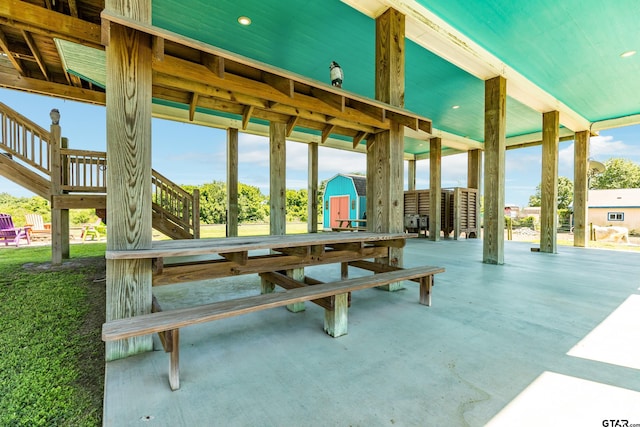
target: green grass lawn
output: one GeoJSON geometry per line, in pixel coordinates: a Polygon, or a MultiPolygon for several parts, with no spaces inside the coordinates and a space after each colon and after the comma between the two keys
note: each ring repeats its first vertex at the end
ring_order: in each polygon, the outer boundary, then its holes
{"type": "Polygon", "coordinates": [[[104,273],[104,243],[71,245],[72,259],[59,267],[50,266],[51,251],[49,246],[39,247],[4,248],[0,252],[0,374],[0,426],[98,426],[102,424],[102,407],[104,372],[104,346],[100,338],[101,325],[104,321],[104,273]]]}

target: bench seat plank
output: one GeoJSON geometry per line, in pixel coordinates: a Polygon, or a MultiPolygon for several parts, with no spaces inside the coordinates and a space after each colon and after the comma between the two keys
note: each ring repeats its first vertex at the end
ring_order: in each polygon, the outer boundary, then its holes
{"type": "MultiPolygon", "coordinates": [[[[324,329],[329,335],[337,337],[347,333],[348,292],[381,286],[405,280],[420,280],[420,304],[430,305],[431,299],[430,293],[434,275],[446,271],[440,267],[423,266],[414,268],[393,270],[367,276],[326,283],[305,277],[305,283],[291,279],[286,281],[280,277],[278,281],[290,288],[283,292],[277,292],[212,303],[200,306],[162,311],[156,299],[153,313],[128,318],[109,321],[102,326],[102,338],[105,342],[154,333],[164,334],[163,344],[166,351],[170,351],[169,382],[171,390],[176,390],[180,387],[179,372],[179,328],[187,326],[311,300],[332,299],[334,303],[330,309],[325,308],[325,324],[324,329]]],[[[272,277],[277,273],[266,273],[272,277]]]]}
{"type": "Polygon", "coordinates": [[[304,287],[268,294],[264,294],[192,307],[142,315],[128,318],[109,321],[103,325],[102,336],[103,341],[111,341],[159,332],[211,321],[309,300],[322,298],[363,289],[380,286],[404,280],[410,280],[425,276],[444,272],[444,268],[427,266],[428,267],[417,267],[350,279],[342,281],[304,287]]]}

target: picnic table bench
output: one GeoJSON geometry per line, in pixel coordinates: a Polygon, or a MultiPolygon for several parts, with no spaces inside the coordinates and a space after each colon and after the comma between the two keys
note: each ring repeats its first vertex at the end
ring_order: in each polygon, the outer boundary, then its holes
{"type": "MultiPolygon", "coordinates": [[[[211,276],[257,273],[265,280],[285,290],[196,306],[164,311],[154,296],[152,313],[127,318],[107,321],[103,326],[101,338],[105,341],[114,341],[158,332],[165,351],[170,353],[169,383],[172,390],[179,389],[179,328],[306,301],[311,301],[325,308],[324,330],[333,337],[338,337],[347,333],[348,296],[350,292],[408,280],[420,283],[420,304],[430,305],[434,274],[443,273],[445,268],[428,266],[404,269],[364,260],[383,256],[390,246],[403,246],[406,238],[415,236],[402,234],[350,233],[325,233],[315,235],[267,236],[257,238],[203,239],[199,241],[177,241],[163,242],[150,250],[132,251],[107,251],[107,258],[141,258],[158,257],[162,255],[200,254],[223,251],[223,260],[196,263],[191,266],[201,271],[185,280],[201,280],[203,269],[211,276]],[[344,267],[341,280],[325,283],[307,276],[298,281],[286,274],[289,269],[338,261],[344,267]],[[267,255],[269,262],[265,264],[263,256],[248,256],[245,249],[276,245],[274,237],[279,238],[278,245],[282,246],[283,239],[294,246],[279,249],[279,254],[267,255]],[[346,265],[372,271],[373,275],[348,279],[345,272],[346,265]],[[229,255],[237,252],[243,255],[229,255]],[[203,240],[217,241],[207,243],[203,240]],[[295,262],[291,257],[298,258],[295,262]]],[[[160,269],[160,277],[173,267],[167,265],[160,269]]],[[[184,273],[189,263],[182,263],[177,268],[184,273]]],[[[184,275],[169,274],[171,277],[185,281],[184,275]]]]}

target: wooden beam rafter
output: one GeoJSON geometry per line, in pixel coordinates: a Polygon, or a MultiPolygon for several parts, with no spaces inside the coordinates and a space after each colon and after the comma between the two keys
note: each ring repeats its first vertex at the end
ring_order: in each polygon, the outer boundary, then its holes
{"type": "Polygon", "coordinates": [[[356,134],[353,139],[353,149],[357,148],[357,147],[365,137],[367,134],[368,133],[364,132],[361,131],[356,134]]]}
{"type": "Polygon", "coordinates": [[[2,30],[0,30],[0,48],[5,54],[8,60],[9,60],[20,75],[25,76],[25,71],[20,60],[21,59],[16,58],[10,48],[6,36],[2,30]]]}
{"type": "Polygon", "coordinates": [[[78,10],[76,2],[76,0],[68,0],[69,9],[70,11],[70,15],[74,17],[75,18],[79,18],[78,10]]]}
{"type": "Polygon", "coordinates": [[[273,74],[266,72],[262,72],[262,78],[265,83],[282,93],[286,95],[287,97],[292,98],[294,97],[294,83],[291,79],[273,74]]]}
{"type": "Polygon", "coordinates": [[[23,1],[17,0],[2,0],[0,4],[0,23],[5,23],[15,28],[23,30],[53,38],[60,38],[79,43],[85,45],[102,49],[101,36],[101,29],[100,25],[95,24],[23,1]]]}
{"type": "Polygon", "coordinates": [[[197,106],[199,97],[199,94],[195,92],[194,91],[191,95],[191,100],[189,106],[189,121],[193,121],[194,119],[197,106]]]}
{"type": "Polygon", "coordinates": [[[311,90],[311,94],[318,99],[322,101],[341,112],[345,112],[345,97],[339,94],[312,87],[311,90]]]}
{"type": "Polygon", "coordinates": [[[246,130],[253,113],[255,107],[251,105],[249,105],[244,107],[242,115],[242,130],[246,130]]]}
{"type": "Polygon", "coordinates": [[[152,57],[154,61],[164,61],[165,47],[164,39],[160,37],[154,36],[152,39],[152,57]]]}
{"type": "Polygon", "coordinates": [[[300,118],[296,115],[297,116],[293,116],[287,121],[286,132],[286,137],[290,137],[294,129],[300,118]]]}
{"type": "Polygon", "coordinates": [[[326,126],[325,127],[322,131],[321,139],[321,143],[324,144],[336,127],[337,126],[333,125],[330,124],[326,126]]]}
{"type": "Polygon", "coordinates": [[[43,75],[47,81],[50,81],[50,77],[45,63],[32,35],[27,30],[22,30],[22,34],[29,48],[43,75]]]}
{"type": "Polygon", "coordinates": [[[203,52],[201,52],[201,60],[202,64],[218,77],[222,79],[225,77],[225,62],[223,57],[218,56],[203,52]]]}

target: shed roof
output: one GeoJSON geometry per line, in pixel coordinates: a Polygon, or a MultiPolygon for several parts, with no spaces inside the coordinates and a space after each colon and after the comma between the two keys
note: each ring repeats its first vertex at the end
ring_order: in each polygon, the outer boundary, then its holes
{"type": "Polygon", "coordinates": [[[640,188],[634,188],[630,189],[615,189],[593,190],[589,190],[588,208],[594,208],[617,207],[619,208],[628,207],[640,208],[640,188]]]}

